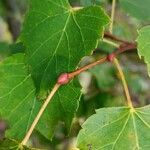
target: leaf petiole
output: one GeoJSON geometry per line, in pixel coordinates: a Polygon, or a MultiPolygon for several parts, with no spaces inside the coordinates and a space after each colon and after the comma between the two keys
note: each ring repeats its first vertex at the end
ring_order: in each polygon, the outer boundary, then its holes
{"type": "Polygon", "coordinates": [[[24,138],[21,143],[21,145],[26,145],[26,144],[30,137],[34,129],[42,115],[49,103],[52,98],[59,88],[60,86],[60,84],[55,84],[55,85],[51,92],[42,106],[39,112],[33,122],[30,128],[26,134],[24,138]]]}

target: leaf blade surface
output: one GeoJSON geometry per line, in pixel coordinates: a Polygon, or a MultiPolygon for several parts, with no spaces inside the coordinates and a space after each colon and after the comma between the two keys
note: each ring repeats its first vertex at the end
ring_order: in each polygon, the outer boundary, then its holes
{"type": "Polygon", "coordinates": [[[150,122],[149,117],[150,107],[148,104],[148,106],[140,108],[136,108],[135,111],[134,111],[127,107],[109,108],[105,108],[97,110],[95,114],[88,119],[83,125],[82,128],[83,128],[80,132],[78,136],[78,146],[81,150],[88,149],[88,147],[92,147],[93,150],[118,150],[126,148],[126,149],[130,150],[137,149],[141,149],[148,150],[150,147],[149,141],[150,139],[150,127],[150,122]]]}

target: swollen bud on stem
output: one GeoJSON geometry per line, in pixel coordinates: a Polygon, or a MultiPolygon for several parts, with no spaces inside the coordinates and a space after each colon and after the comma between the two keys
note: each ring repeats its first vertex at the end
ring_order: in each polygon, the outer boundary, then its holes
{"type": "Polygon", "coordinates": [[[107,60],[111,62],[113,61],[116,55],[114,54],[116,53],[112,53],[107,56],[107,60]]]}
{"type": "Polygon", "coordinates": [[[60,75],[57,81],[58,84],[63,85],[68,84],[70,80],[68,73],[64,73],[60,75]]]}

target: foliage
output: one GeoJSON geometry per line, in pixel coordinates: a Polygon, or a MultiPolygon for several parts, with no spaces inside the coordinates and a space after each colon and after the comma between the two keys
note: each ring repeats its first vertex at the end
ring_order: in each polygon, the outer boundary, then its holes
{"type": "Polygon", "coordinates": [[[150,148],[150,144],[148,139],[150,139],[149,129],[150,127],[150,123],[149,116],[150,106],[145,106],[147,107],[139,108],[132,110],[133,109],[127,107],[109,108],[105,108],[97,110],[95,115],[91,116],[82,126],[83,128],[80,132],[78,136],[78,145],[81,150],[89,149],[87,148],[90,147],[95,150],[98,149],[102,149],[106,150],[113,149],[119,150],[125,148],[129,150],[134,149],[142,149],[147,150],[150,148]]]}
{"type": "Polygon", "coordinates": [[[10,128],[5,135],[10,138],[14,138],[18,140],[21,140],[28,129],[35,116],[37,112],[36,111],[39,102],[37,100],[36,102],[35,93],[35,88],[33,84],[33,82],[31,78],[31,74],[28,74],[27,71],[28,70],[24,62],[25,56],[24,58],[24,54],[17,54],[7,58],[0,64],[0,83],[1,87],[0,94],[1,95],[0,100],[0,105],[4,107],[0,107],[0,112],[3,119],[7,120],[9,124],[10,128]]]}
{"type": "MultiPolygon", "coordinates": [[[[146,77],[146,71],[141,69],[146,65],[139,61],[138,55],[143,58],[148,67],[150,75],[150,41],[150,26],[144,24],[149,24],[150,18],[149,0],[133,0],[132,2],[128,0],[120,0],[116,2],[116,16],[115,21],[110,19],[110,8],[112,1],[104,0],[80,0],[76,1],[72,0],[29,0],[29,8],[24,18],[22,15],[27,6],[27,0],[21,1],[16,0],[16,5],[13,10],[15,17],[21,18],[22,29],[16,42],[1,40],[0,43],[0,119],[8,125],[5,135],[5,139],[0,142],[0,149],[13,149],[28,150],[25,144],[32,146],[32,139],[36,135],[43,142],[49,144],[52,139],[51,146],[55,149],[59,149],[58,143],[68,135],[77,137],[77,147],[82,150],[115,149],[122,150],[125,146],[127,150],[138,149],[148,150],[150,146],[149,142],[150,138],[150,123],[149,116],[150,106],[148,105],[150,82],[146,77]],[[123,70],[129,84],[133,107],[129,105],[124,107],[126,98],[122,95],[122,84],[118,81],[123,78],[121,73],[119,74],[113,65],[113,57],[117,55],[124,65],[123,70]],[[66,73],[69,83],[60,87],[50,98],[51,94],[58,83],[57,79],[61,73],[66,73]],[[32,134],[31,141],[23,143],[31,128],[34,123],[34,128],[36,132],[32,134]],[[118,56],[123,51],[133,50],[137,48],[137,52],[133,51],[133,53],[126,52],[127,55],[118,56]],[[110,22],[114,23],[113,34],[108,32],[110,22]],[[46,103],[47,99],[51,100],[44,109],[42,116],[38,114],[46,103]],[[39,119],[35,124],[35,120],[39,115],[39,119]],[[87,64],[93,65],[91,69],[87,64]],[[79,74],[79,78],[73,78],[79,74]],[[84,122],[80,131],[80,125],[84,122]],[[102,57],[107,54],[109,57],[102,57]]],[[[0,18],[6,23],[9,17],[7,1],[0,1],[0,18]]],[[[0,39],[4,36],[0,29],[0,39]]],[[[37,145],[33,145],[39,148],[44,147],[37,145]]],[[[11,28],[11,26],[8,21],[8,27],[11,28]]],[[[127,97],[128,102],[131,100],[127,97]]]]}
{"type": "MultiPolygon", "coordinates": [[[[27,59],[31,67],[31,72],[36,86],[38,91],[40,91],[40,97],[45,98],[45,93],[47,93],[47,90],[53,87],[59,74],[65,71],[70,71],[74,70],[77,66],[80,60],[83,56],[87,55],[96,47],[97,41],[101,36],[103,31],[103,26],[107,24],[108,20],[107,16],[103,12],[100,7],[95,6],[79,10],[73,10],[69,5],[67,1],[64,1],[62,5],[60,1],[53,2],[44,0],[43,3],[43,7],[38,7],[41,5],[41,1],[34,0],[30,2],[31,8],[28,13],[25,22],[23,29],[22,36],[22,40],[26,46],[27,59]],[[91,22],[95,22],[94,24],[91,22]]],[[[59,119],[65,122],[69,129],[74,113],[78,106],[78,100],[80,96],[80,90],[74,86],[72,82],[64,88],[62,88],[54,98],[48,109],[45,113],[41,119],[41,125],[39,125],[38,129],[42,134],[48,138],[52,138],[51,137],[59,119]],[[43,123],[48,125],[43,131],[43,123]],[[72,103],[69,103],[70,99],[72,99],[72,103]],[[56,110],[59,109],[59,112],[56,110]]]]}
{"type": "Polygon", "coordinates": [[[17,142],[15,140],[5,139],[7,140],[0,141],[0,148],[3,150],[9,149],[14,150],[35,150],[33,149],[27,148],[26,146],[22,146],[17,142]]]}

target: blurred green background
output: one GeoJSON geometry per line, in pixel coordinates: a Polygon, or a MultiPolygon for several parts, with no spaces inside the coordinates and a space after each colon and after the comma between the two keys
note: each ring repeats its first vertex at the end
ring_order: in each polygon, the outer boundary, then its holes
{"type": "MultiPolygon", "coordinates": [[[[72,127],[69,136],[62,122],[59,124],[56,130],[53,141],[49,141],[43,137],[37,132],[34,133],[29,143],[34,147],[43,148],[50,150],[77,150],[75,147],[76,136],[81,128],[81,124],[91,115],[96,112],[94,110],[102,107],[106,107],[119,106],[126,105],[124,94],[120,80],[116,69],[113,65],[109,63],[104,63],[106,64],[96,66],[96,67],[79,75],[79,80],[83,88],[82,89],[83,94],[80,102],[80,106],[76,115],[74,119],[72,127]]],[[[19,41],[19,36],[24,18],[25,13],[28,7],[28,0],[0,0],[0,60],[2,60],[7,56],[14,54],[15,53],[22,52],[26,49],[19,41]]],[[[136,51],[131,52],[127,52],[118,56],[124,70],[129,87],[132,99],[135,106],[144,106],[150,102],[150,80],[147,74],[146,66],[138,57],[136,51]]],[[[148,22],[140,21],[128,15],[122,8],[118,0],[117,2],[116,13],[115,17],[114,28],[114,35],[121,37],[123,39],[131,41],[135,41],[137,34],[137,30],[148,22]]],[[[102,41],[99,41],[99,47],[94,51],[92,56],[87,56],[81,61],[80,66],[83,66],[98,59],[116,49],[102,41]]],[[[85,7],[97,4],[104,8],[109,16],[111,11],[111,0],[70,0],[70,4],[73,6],[80,6],[85,7]]],[[[0,121],[0,136],[2,139],[4,135],[4,131],[7,127],[3,123],[3,121],[0,121]]]]}

